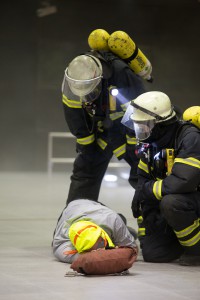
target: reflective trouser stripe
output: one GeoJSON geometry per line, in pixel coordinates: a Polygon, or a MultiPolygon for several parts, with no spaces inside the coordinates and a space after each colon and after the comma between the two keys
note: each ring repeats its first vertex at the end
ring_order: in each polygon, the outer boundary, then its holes
{"type": "Polygon", "coordinates": [[[137,221],[138,225],[142,223],[143,221],[143,217],[141,216],[140,215],[137,219],[137,221]]]}
{"type": "Polygon", "coordinates": [[[145,236],[146,232],[145,233],[146,229],[143,227],[142,229],[142,227],[138,229],[138,237],[145,236]]]}
{"type": "Polygon", "coordinates": [[[90,144],[94,142],[95,138],[94,134],[91,135],[83,138],[81,138],[77,139],[77,143],[82,145],[86,145],[90,144]]]}
{"type": "Polygon", "coordinates": [[[199,242],[200,240],[200,232],[198,232],[195,236],[190,239],[186,241],[183,241],[179,240],[179,241],[182,246],[186,246],[189,247],[193,246],[199,242]]]}
{"type": "Polygon", "coordinates": [[[180,244],[183,246],[189,247],[193,246],[199,242],[200,240],[200,219],[196,219],[193,224],[186,228],[180,231],[174,231],[176,235],[179,240],[180,244]],[[191,237],[192,233],[194,235],[191,237]],[[197,232],[195,235],[194,232],[197,232]]]}
{"type": "Polygon", "coordinates": [[[188,235],[195,229],[199,227],[199,225],[200,219],[196,219],[198,220],[195,220],[193,224],[186,228],[180,231],[175,231],[176,236],[179,238],[184,237],[188,235]]]}
{"type": "Polygon", "coordinates": [[[158,200],[161,200],[162,198],[162,180],[160,180],[156,181],[153,185],[153,192],[155,196],[158,200]]]}
{"type": "Polygon", "coordinates": [[[126,144],[123,144],[123,145],[115,149],[113,152],[117,158],[124,154],[126,151],[126,144]]]}
{"type": "Polygon", "coordinates": [[[146,231],[145,226],[144,228],[142,222],[143,224],[143,218],[144,217],[140,216],[137,218],[138,228],[138,237],[141,237],[146,235],[146,231]]]}

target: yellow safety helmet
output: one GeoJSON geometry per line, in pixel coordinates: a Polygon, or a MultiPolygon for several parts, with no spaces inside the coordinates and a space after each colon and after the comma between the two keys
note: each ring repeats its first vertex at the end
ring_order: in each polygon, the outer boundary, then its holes
{"type": "Polygon", "coordinates": [[[79,253],[81,253],[90,250],[94,245],[97,241],[99,237],[103,238],[105,242],[105,246],[107,242],[109,247],[115,247],[112,241],[106,232],[99,226],[94,223],[89,221],[82,220],[72,224],[69,229],[69,237],[73,245],[79,253]]]}
{"type": "Polygon", "coordinates": [[[189,121],[195,125],[199,128],[200,128],[200,106],[193,106],[188,108],[184,111],[183,116],[183,120],[185,121],[189,121]]]}

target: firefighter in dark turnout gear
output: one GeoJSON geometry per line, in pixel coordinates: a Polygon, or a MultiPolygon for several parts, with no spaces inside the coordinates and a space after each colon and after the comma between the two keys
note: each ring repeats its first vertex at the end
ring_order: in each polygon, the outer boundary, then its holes
{"type": "Polygon", "coordinates": [[[76,147],[77,155],[74,163],[67,203],[77,199],[89,199],[97,202],[102,181],[113,154],[119,159],[123,159],[131,166],[129,182],[134,188],[137,178],[136,172],[138,160],[134,153],[134,149],[136,142],[135,135],[121,124],[121,119],[129,102],[145,91],[141,78],[136,75],[129,67],[127,63],[110,52],[98,51],[92,50],[84,54],[80,55],[73,59],[66,69],[62,87],[64,112],[66,121],[70,131],[77,139],[76,147]]]}
{"type": "Polygon", "coordinates": [[[139,229],[138,233],[143,257],[146,262],[168,262],[179,259],[181,265],[200,265],[200,131],[196,126],[189,122],[184,122],[177,119],[176,114],[167,95],[156,91],[144,93],[131,102],[130,107],[125,114],[122,121],[124,125],[131,123],[139,143],[137,153],[140,158],[138,166],[138,183],[132,203],[132,209],[134,217],[138,218],[138,223],[139,229]]]}

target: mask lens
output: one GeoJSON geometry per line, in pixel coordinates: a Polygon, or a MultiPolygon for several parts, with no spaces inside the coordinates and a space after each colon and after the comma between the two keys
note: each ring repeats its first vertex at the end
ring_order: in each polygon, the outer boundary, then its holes
{"type": "Polygon", "coordinates": [[[88,94],[82,97],[81,98],[82,102],[87,102],[85,103],[90,102],[88,103],[92,102],[98,98],[101,92],[101,83],[99,84],[95,87],[93,91],[92,91],[88,94]]]}
{"type": "Polygon", "coordinates": [[[155,125],[155,120],[150,120],[146,121],[134,122],[134,128],[136,136],[137,139],[139,140],[143,140],[147,139],[150,135],[152,130],[155,125]]]}

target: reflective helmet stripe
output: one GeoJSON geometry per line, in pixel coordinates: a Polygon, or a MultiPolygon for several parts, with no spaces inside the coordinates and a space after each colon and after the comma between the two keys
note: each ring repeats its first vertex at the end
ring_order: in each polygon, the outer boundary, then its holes
{"type": "Polygon", "coordinates": [[[77,238],[79,237],[82,232],[89,228],[97,228],[97,226],[92,225],[88,225],[85,227],[80,229],[77,233],[74,238],[74,245],[76,245],[77,238]]]}

